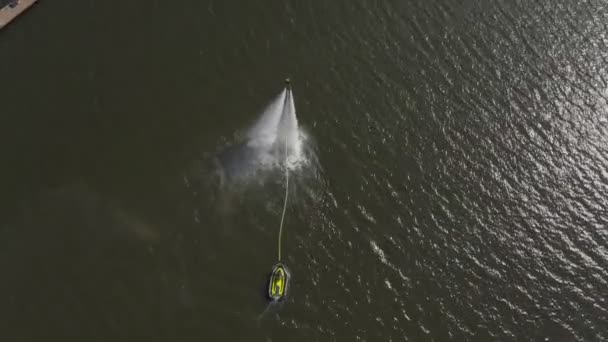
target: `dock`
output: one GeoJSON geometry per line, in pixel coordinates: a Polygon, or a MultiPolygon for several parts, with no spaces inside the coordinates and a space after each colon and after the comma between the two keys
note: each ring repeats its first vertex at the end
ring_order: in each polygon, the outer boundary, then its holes
{"type": "Polygon", "coordinates": [[[25,11],[38,1],[36,0],[0,0],[0,30],[3,28],[25,11]]]}

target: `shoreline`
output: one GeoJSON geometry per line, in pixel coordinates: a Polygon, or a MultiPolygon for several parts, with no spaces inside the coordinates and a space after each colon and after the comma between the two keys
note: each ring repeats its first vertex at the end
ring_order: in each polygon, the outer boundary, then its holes
{"type": "Polygon", "coordinates": [[[19,0],[16,6],[12,7],[9,5],[3,6],[5,7],[0,8],[0,30],[6,26],[38,1],[36,0],[19,0]]]}

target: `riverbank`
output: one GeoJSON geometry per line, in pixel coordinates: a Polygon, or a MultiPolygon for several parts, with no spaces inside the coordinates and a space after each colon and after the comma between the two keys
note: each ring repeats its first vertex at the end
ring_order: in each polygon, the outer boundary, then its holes
{"type": "Polygon", "coordinates": [[[7,25],[25,11],[38,1],[36,0],[19,0],[15,6],[7,5],[1,8],[0,9],[0,29],[4,28],[7,25]]]}

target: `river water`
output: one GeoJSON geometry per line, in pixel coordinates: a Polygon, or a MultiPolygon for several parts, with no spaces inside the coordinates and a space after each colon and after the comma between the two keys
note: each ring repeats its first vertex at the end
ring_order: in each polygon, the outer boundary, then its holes
{"type": "Polygon", "coordinates": [[[12,341],[608,341],[608,3],[598,0],[533,0],[273,1],[76,1],[42,1],[0,33],[0,271],[0,338],[12,341]],[[277,234],[284,190],[280,171],[227,190],[218,188],[211,161],[214,155],[235,140],[281,90],[284,77],[291,76],[300,127],[307,135],[308,164],[293,173],[282,251],[292,276],[288,301],[265,311],[264,289],[268,273],[276,260],[277,234]]]}

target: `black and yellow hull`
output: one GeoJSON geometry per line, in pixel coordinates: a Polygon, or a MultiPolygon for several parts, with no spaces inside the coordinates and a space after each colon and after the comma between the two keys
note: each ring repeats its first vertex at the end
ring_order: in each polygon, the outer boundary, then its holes
{"type": "Polygon", "coordinates": [[[268,298],[274,301],[279,301],[285,298],[287,294],[289,282],[289,272],[287,268],[283,264],[279,263],[274,266],[272,271],[270,275],[268,287],[268,298]]]}

